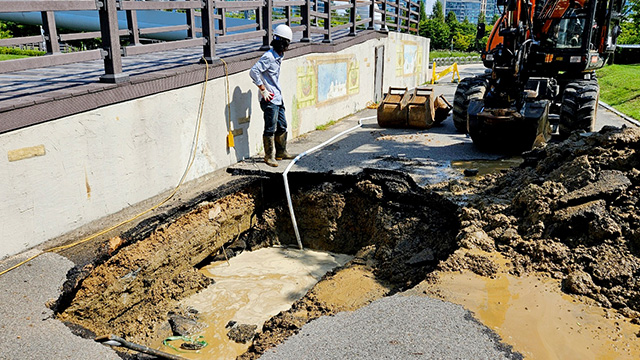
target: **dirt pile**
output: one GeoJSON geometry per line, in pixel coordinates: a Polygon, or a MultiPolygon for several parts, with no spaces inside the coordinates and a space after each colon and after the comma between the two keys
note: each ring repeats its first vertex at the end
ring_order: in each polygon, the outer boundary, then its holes
{"type": "MultiPolygon", "coordinates": [[[[640,310],[640,197],[640,128],[605,128],[601,132],[589,135],[573,134],[567,141],[524,154],[525,161],[519,168],[499,174],[490,175],[475,183],[439,185],[440,190],[455,189],[467,199],[467,205],[460,210],[461,230],[456,238],[462,248],[501,252],[511,260],[512,266],[511,272],[518,275],[534,271],[546,272],[555,278],[563,280],[563,290],[568,293],[586,296],[595,300],[604,307],[613,307],[628,317],[635,318],[640,310]]],[[[443,270],[469,269],[481,275],[492,275],[492,261],[458,251],[439,267],[443,270]]]]}

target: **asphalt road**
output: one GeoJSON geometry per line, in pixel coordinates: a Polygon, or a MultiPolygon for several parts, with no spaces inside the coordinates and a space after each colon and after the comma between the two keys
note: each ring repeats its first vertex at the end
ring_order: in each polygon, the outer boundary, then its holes
{"type": "MultiPolygon", "coordinates": [[[[53,311],[46,307],[47,302],[58,298],[66,273],[74,265],[71,261],[57,254],[45,253],[27,264],[0,276],[0,360],[22,360],[26,359],[39,360],[65,359],[106,360],[111,359],[116,360],[120,359],[113,350],[96,342],[73,335],[70,329],[53,317],[53,311]]],[[[37,250],[32,250],[0,263],[0,271],[9,265],[36,254],[37,250]]]]}
{"type": "Polygon", "coordinates": [[[376,301],[365,307],[353,312],[343,312],[330,317],[322,317],[305,325],[299,333],[289,338],[282,344],[267,351],[260,359],[267,360],[282,360],[305,359],[309,360],[378,359],[523,359],[521,354],[512,352],[511,348],[501,343],[499,337],[486,327],[475,320],[469,311],[465,310],[462,306],[427,297],[394,295],[376,301]]]}
{"type": "MultiPolygon", "coordinates": [[[[357,174],[364,168],[399,170],[411,175],[419,185],[432,184],[452,178],[462,177],[464,169],[451,165],[471,161],[470,166],[475,167],[474,163],[505,159],[505,154],[479,152],[468,136],[457,132],[452,122],[451,115],[440,125],[427,130],[382,128],[377,125],[375,109],[368,109],[339,122],[325,131],[317,131],[289,142],[290,153],[301,153],[358,124],[358,120],[365,118],[361,127],[341,137],[315,153],[303,157],[292,167],[291,172],[300,172],[346,174],[357,174]]],[[[265,165],[260,157],[253,157],[229,168],[237,173],[282,173],[290,161],[280,161],[280,167],[274,168],[265,165]]],[[[625,124],[634,126],[612,112],[600,106],[596,126],[598,130],[605,125],[621,126],[625,124]]],[[[452,103],[457,84],[450,82],[451,77],[433,85],[436,96],[442,94],[452,103]]],[[[459,66],[461,78],[483,73],[484,67],[480,64],[459,66]]]]}

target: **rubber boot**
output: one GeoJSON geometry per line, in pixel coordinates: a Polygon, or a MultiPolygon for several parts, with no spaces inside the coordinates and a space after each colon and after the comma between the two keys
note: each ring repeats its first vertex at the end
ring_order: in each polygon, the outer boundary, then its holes
{"type": "Polygon", "coordinates": [[[264,159],[266,164],[273,167],[277,167],[278,165],[274,155],[274,136],[263,136],[263,141],[265,154],[264,159]]]}
{"type": "Polygon", "coordinates": [[[275,156],[276,160],[289,159],[293,159],[296,157],[295,156],[288,153],[286,148],[287,146],[287,134],[285,131],[284,133],[275,135],[275,144],[276,152],[275,156]]]}

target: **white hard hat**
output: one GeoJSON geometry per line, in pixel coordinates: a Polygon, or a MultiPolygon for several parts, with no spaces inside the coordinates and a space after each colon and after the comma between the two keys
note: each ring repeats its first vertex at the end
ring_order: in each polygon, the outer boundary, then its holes
{"type": "Polygon", "coordinates": [[[283,38],[289,41],[292,41],[292,37],[293,37],[291,28],[288,26],[284,24],[279,24],[275,29],[273,34],[278,37],[283,38]]]}

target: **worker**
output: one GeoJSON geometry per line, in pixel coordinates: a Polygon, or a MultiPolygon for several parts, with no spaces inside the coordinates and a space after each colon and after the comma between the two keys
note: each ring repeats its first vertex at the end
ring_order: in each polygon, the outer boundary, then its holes
{"type": "Polygon", "coordinates": [[[264,115],[264,122],[263,141],[265,154],[264,159],[266,164],[274,167],[278,166],[277,160],[294,158],[287,151],[287,124],[285,116],[285,108],[279,81],[280,70],[282,59],[292,39],[292,31],[289,26],[282,24],[276,27],[274,31],[274,38],[270,44],[272,48],[266,52],[262,56],[250,70],[250,76],[259,89],[260,106],[264,115]]]}

